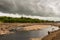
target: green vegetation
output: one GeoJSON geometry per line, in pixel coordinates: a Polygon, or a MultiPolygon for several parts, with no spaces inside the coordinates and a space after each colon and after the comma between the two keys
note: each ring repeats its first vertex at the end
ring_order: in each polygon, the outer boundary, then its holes
{"type": "Polygon", "coordinates": [[[54,21],[42,20],[29,18],[24,17],[16,18],[8,17],[2,16],[4,17],[0,17],[0,22],[7,23],[40,23],[44,22],[42,23],[47,22],[54,22],[54,21]]]}

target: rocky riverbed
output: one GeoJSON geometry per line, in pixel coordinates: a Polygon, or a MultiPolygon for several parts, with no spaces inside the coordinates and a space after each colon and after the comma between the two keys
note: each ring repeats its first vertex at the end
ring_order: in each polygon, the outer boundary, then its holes
{"type": "Polygon", "coordinates": [[[52,25],[48,25],[36,23],[0,23],[0,35],[12,33],[14,32],[10,32],[15,30],[16,31],[27,31],[38,30],[46,28],[49,26],[50,26],[52,25]]]}

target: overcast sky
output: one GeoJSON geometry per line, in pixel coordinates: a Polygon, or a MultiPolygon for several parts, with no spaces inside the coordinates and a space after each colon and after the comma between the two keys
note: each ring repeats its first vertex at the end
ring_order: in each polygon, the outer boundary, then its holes
{"type": "MultiPolygon", "coordinates": [[[[24,15],[36,16],[45,17],[49,17],[48,19],[50,20],[50,17],[53,17],[52,19],[56,20],[60,20],[59,17],[60,19],[60,0],[0,0],[0,13],[1,15],[0,16],[5,15],[8,13],[10,14],[8,15],[12,14],[17,14],[21,15],[19,16],[24,15]],[[57,19],[55,19],[56,16],[57,19]]],[[[15,15],[13,15],[13,16],[14,16],[15,15]]]]}

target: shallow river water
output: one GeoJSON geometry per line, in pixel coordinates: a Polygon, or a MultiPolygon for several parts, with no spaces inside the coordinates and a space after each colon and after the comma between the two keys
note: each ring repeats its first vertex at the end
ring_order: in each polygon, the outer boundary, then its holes
{"type": "Polygon", "coordinates": [[[44,29],[33,31],[22,31],[20,32],[18,31],[12,34],[6,35],[2,35],[0,36],[0,40],[30,40],[30,38],[42,38],[47,35],[48,35],[48,31],[54,31],[59,29],[59,28],[54,26],[50,26],[50,27],[44,29]]]}

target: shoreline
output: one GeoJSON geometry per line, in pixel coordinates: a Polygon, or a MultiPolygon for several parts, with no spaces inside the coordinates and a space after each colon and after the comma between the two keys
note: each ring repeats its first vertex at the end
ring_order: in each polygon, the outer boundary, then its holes
{"type": "Polygon", "coordinates": [[[57,30],[51,33],[43,38],[41,39],[44,40],[58,40],[56,39],[60,40],[60,35],[59,37],[60,33],[60,29],[58,30],[57,30]]]}

